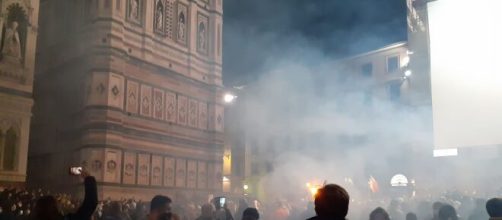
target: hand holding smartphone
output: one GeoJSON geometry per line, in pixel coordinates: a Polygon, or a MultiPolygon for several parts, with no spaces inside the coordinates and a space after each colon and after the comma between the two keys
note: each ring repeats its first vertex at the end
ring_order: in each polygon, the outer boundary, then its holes
{"type": "Polygon", "coordinates": [[[71,175],[78,176],[82,175],[83,169],[82,167],[70,167],[69,170],[69,174],[71,175]]]}

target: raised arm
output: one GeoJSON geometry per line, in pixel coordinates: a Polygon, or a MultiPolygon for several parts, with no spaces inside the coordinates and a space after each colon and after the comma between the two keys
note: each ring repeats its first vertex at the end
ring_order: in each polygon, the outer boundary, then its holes
{"type": "Polygon", "coordinates": [[[85,195],[84,199],[82,204],[76,213],[70,215],[70,219],[75,220],[86,220],[90,219],[96,208],[98,203],[97,186],[96,181],[94,177],[89,175],[85,172],[82,172],[82,177],[84,177],[85,195]]]}

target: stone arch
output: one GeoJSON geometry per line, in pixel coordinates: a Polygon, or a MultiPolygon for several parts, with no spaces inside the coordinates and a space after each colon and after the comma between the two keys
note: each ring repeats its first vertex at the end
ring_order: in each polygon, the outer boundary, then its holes
{"type": "Polygon", "coordinates": [[[4,136],[4,142],[3,159],[2,164],[3,170],[15,170],[16,166],[17,157],[16,156],[19,143],[19,134],[17,130],[13,126],[6,131],[6,132],[4,136]]]}

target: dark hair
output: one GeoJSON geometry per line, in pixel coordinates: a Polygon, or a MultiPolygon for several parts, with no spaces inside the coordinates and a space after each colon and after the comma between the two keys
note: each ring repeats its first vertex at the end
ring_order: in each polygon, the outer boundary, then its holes
{"type": "Polygon", "coordinates": [[[432,206],[434,208],[432,209],[436,209],[439,210],[444,204],[440,202],[434,202],[432,206]]]}
{"type": "Polygon", "coordinates": [[[458,218],[456,211],[454,207],[450,205],[444,205],[440,208],[439,212],[439,216],[438,214],[439,219],[444,220],[452,219],[453,220],[457,220],[458,218]]]}
{"type": "Polygon", "coordinates": [[[243,218],[250,217],[254,219],[259,219],[260,216],[258,210],[255,208],[246,208],[243,212],[243,218]]]}
{"type": "Polygon", "coordinates": [[[390,220],[390,217],[386,210],[380,207],[378,207],[370,213],[370,220],[375,219],[377,214],[382,214],[386,220],[390,220]]]}
{"type": "Polygon", "coordinates": [[[57,219],[61,217],[63,217],[62,216],[58,209],[56,199],[52,196],[44,196],[40,198],[39,198],[36,203],[36,213],[37,219],[44,220],[57,219]]]}
{"type": "Polygon", "coordinates": [[[158,218],[158,220],[171,220],[172,218],[172,213],[165,213],[161,214],[158,218]]]}
{"type": "Polygon", "coordinates": [[[166,204],[168,204],[172,202],[172,201],[169,197],[160,195],[156,195],[156,196],[152,198],[150,206],[150,211],[156,210],[160,208],[166,204]]]}
{"type": "Polygon", "coordinates": [[[315,196],[315,209],[317,216],[322,217],[341,218],[345,218],[348,212],[349,204],[349,195],[345,189],[338,185],[334,184],[328,184],[318,190],[317,194],[315,196]]]}
{"type": "Polygon", "coordinates": [[[417,220],[418,218],[416,214],[412,212],[408,213],[406,216],[406,220],[417,220]]]}
{"type": "Polygon", "coordinates": [[[502,217],[502,198],[493,198],[489,200],[488,200],[486,204],[486,209],[491,218],[499,217],[502,217]]]}

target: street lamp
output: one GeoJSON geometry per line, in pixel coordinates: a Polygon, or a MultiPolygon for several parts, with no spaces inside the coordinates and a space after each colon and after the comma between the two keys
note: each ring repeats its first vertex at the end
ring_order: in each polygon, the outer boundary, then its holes
{"type": "Polygon", "coordinates": [[[223,97],[224,102],[228,104],[233,103],[237,97],[237,96],[234,95],[230,93],[226,93],[223,97]]]}
{"type": "Polygon", "coordinates": [[[405,77],[410,77],[412,75],[412,71],[409,69],[405,71],[404,74],[405,77]]]}

